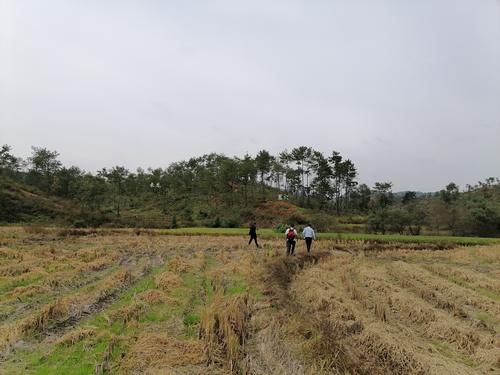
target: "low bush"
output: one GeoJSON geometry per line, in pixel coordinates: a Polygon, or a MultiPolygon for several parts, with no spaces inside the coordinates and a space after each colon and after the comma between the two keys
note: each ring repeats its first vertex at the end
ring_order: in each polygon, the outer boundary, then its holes
{"type": "Polygon", "coordinates": [[[241,221],[239,217],[230,217],[222,219],[221,223],[221,227],[226,228],[234,228],[238,227],[242,225],[241,221]]]}
{"type": "Polygon", "coordinates": [[[286,229],[288,228],[287,224],[281,223],[274,227],[274,232],[279,233],[285,233],[286,229]]]}
{"type": "Polygon", "coordinates": [[[305,216],[302,214],[298,213],[294,213],[287,218],[287,222],[290,224],[299,225],[307,224],[309,221],[309,219],[305,216]]]}
{"type": "Polygon", "coordinates": [[[323,232],[327,232],[338,231],[338,224],[336,218],[328,214],[322,213],[315,213],[310,216],[310,225],[318,231],[323,232]]]}

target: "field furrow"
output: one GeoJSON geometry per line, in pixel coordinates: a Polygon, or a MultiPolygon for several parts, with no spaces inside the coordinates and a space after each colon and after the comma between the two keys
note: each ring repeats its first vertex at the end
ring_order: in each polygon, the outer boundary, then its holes
{"type": "Polygon", "coordinates": [[[2,228],[0,232],[0,340],[2,348],[0,374],[43,374],[56,372],[67,374],[267,374],[302,375],[353,374],[469,374],[500,373],[500,303],[497,297],[500,277],[499,247],[428,248],[422,243],[401,245],[334,239],[314,242],[312,254],[305,253],[303,242],[298,241],[297,256],[285,257],[284,240],[273,237],[261,241],[263,248],[248,246],[245,238],[237,236],[212,236],[166,235],[151,231],[88,231],[54,230],[36,234],[2,228]]]}

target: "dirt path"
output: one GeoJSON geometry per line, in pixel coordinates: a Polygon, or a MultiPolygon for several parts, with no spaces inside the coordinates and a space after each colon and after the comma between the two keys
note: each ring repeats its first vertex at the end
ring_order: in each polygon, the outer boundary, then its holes
{"type": "Polygon", "coordinates": [[[261,275],[261,281],[264,288],[265,299],[255,306],[255,311],[250,322],[251,328],[251,333],[245,349],[246,353],[245,363],[246,373],[255,375],[274,374],[284,374],[296,375],[320,373],[318,368],[305,363],[299,350],[297,339],[287,328],[294,320],[303,318],[299,305],[293,299],[290,293],[290,287],[294,278],[305,269],[313,266],[330,256],[330,252],[322,252],[311,255],[303,254],[293,257],[273,259],[266,264],[261,275]]]}

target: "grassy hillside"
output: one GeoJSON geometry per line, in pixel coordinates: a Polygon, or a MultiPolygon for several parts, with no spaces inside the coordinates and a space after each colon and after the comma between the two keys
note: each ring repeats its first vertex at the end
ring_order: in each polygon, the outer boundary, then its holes
{"type": "Polygon", "coordinates": [[[317,217],[317,225],[331,225],[336,221],[328,215],[319,216],[312,211],[308,211],[287,201],[261,201],[246,205],[235,205],[230,208],[223,206],[219,208],[214,208],[198,200],[176,201],[170,202],[167,209],[163,209],[161,202],[156,195],[152,194],[141,197],[122,198],[120,202],[120,212],[118,216],[115,209],[116,203],[111,196],[103,200],[98,209],[91,209],[83,203],[83,199],[67,199],[46,193],[30,185],[17,181],[5,176],[0,175],[0,223],[36,223],[46,225],[56,224],[61,225],[93,227],[100,226],[162,228],[194,226],[213,227],[238,227],[254,220],[261,226],[273,227],[278,224],[284,222],[304,223],[312,217],[317,217]]]}
{"type": "Polygon", "coordinates": [[[63,223],[68,222],[69,218],[77,213],[76,208],[72,202],[45,194],[34,187],[16,182],[4,176],[0,176],[0,222],[50,222],[63,223]]]}
{"type": "MultiPolygon", "coordinates": [[[[277,200],[278,192],[268,187],[263,196],[259,195],[247,200],[239,200],[229,194],[223,199],[212,199],[201,191],[193,190],[181,196],[164,195],[146,191],[142,195],[115,191],[111,185],[100,191],[105,185],[95,186],[89,190],[75,188],[71,196],[56,195],[56,189],[49,194],[27,183],[21,178],[13,179],[0,175],[0,223],[36,223],[44,225],[65,225],[77,227],[94,227],[177,228],[201,227],[206,228],[235,228],[247,226],[249,222],[256,221],[259,228],[274,228],[288,224],[302,225],[310,222],[319,232],[352,233],[379,233],[383,235],[411,235],[403,237],[407,241],[417,241],[411,236],[418,235],[442,235],[492,237],[500,237],[500,185],[484,185],[463,193],[453,190],[441,192],[432,197],[393,200],[382,205],[378,200],[382,198],[375,194],[366,211],[345,212],[342,217],[327,209],[311,208],[299,199],[277,200]]],[[[419,242],[426,241],[423,237],[419,242]]]]}

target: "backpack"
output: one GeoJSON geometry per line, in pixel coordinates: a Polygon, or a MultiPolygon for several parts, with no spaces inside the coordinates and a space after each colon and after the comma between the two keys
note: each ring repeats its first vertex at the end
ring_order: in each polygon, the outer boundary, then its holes
{"type": "Polygon", "coordinates": [[[287,234],[287,238],[288,240],[292,240],[295,239],[296,235],[295,234],[295,230],[291,229],[290,229],[287,234]]]}

